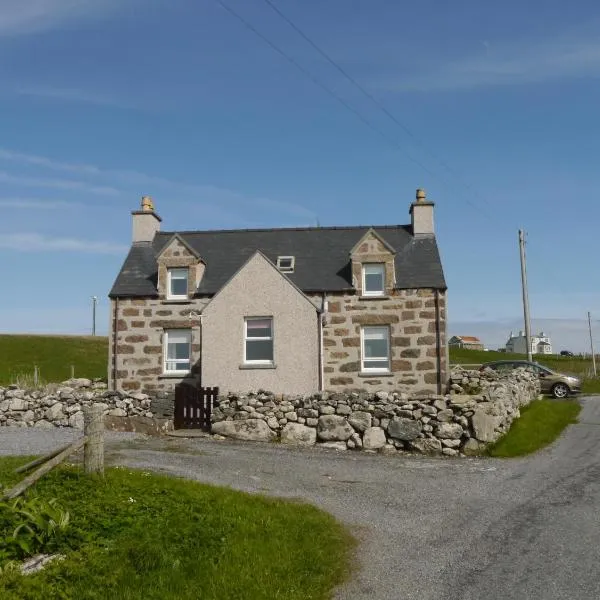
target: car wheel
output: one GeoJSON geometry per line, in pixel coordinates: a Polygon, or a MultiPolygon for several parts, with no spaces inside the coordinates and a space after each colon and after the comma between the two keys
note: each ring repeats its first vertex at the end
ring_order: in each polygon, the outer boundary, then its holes
{"type": "Polygon", "coordinates": [[[566,384],[562,383],[556,383],[552,388],[552,394],[554,398],[564,398],[568,396],[570,392],[569,388],[566,384]]]}

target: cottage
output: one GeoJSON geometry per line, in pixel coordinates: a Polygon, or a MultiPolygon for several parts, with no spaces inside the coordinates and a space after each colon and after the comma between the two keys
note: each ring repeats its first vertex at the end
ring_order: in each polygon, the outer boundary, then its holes
{"type": "Polygon", "coordinates": [[[449,347],[477,350],[483,350],[484,346],[480,339],[474,336],[454,336],[449,339],[448,343],[449,347]]]}
{"type": "Polygon", "coordinates": [[[224,392],[264,389],[277,393],[300,394],[322,390],[373,389],[405,390],[414,393],[444,392],[447,375],[446,312],[446,286],[433,228],[433,202],[428,201],[423,190],[417,190],[416,200],[410,205],[411,224],[404,225],[170,232],[160,232],[161,221],[150,198],[143,197],[141,209],[133,212],[133,243],[109,295],[111,304],[109,367],[109,384],[112,389],[142,391],[146,393],[170,392],[183,381],[218,387],[224,392]]]}

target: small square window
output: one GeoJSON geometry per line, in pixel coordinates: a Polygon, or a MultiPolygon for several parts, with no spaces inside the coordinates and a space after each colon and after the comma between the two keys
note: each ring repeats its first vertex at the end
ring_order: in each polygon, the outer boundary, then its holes
{"type": "Polygon", "coordinates": [[[189,270],[186,268],[173,268],[167,270],[167,286],[168,284],[167,295],[167,299],[181,299],[188,298],[188,284],[189,270]]]}
{"type": "Polygon", "coordinates": [[[164,334],[164,364],[163,369],[164,373],[179,373],[183,374],[190,371],[191,367],[191,330],[166,330],[164,334]]]}
{"type": "Polygon", "coordinates": [[[295,264],[295,256],[279,256],[277,260],[277,266],[280,271],[289,273],[294,272],[295,264]]]}
{"type": "Polygon", "coordinates": [[[257,318],[245,318],[245,335],[244,362],[254,364],[269,364],[273,362],[273,323],[271,317],[261,317],[257,318]]]}
{"type": "Polygon", "coordinates": [[[362,327],[362,360],[361,369],[365,372],[390,372],[390,366],[389,327],[362,327]]]}
{"type": "Polygon", "coordinates": [[[363,264],[363,296],[369,296],[384,295],[385,289],[385,265],[379,263],[363,264]]]}

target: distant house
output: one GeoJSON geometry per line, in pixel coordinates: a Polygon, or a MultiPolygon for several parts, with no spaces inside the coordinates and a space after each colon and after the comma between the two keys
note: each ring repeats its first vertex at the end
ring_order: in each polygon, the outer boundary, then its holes
{"type": "Polygon", "coordinates": [[[471,349],[476,350],[483,350],[484,346],[478,337],[470,336],[453,336],[448,343],[450,347],[459,348],[471,349]]]}
{"type": "MultiPolygon", "coordinates": [[[[548,355],[553,353],[551,341],[549,337],[544,334],[544,332],[540,332],[539,335],[531,335],[531,354],[537,354],[548,355]]],[[[506,352],[521,354],[527,354],[527,345],[525,333],[520,330],[518,335],[513,335],[512,331],[506,344],[506,352]]]]}

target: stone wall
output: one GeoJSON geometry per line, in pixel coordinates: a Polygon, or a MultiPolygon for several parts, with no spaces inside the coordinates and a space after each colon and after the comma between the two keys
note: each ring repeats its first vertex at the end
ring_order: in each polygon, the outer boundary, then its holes
{"type": "Polygon", "coordinates": [[[324,389],[334,391],[345,391],[351,389],[383,389],[407,392],[418,395],[445,392],[447,377],[446,310],[446,293],[428,289],[414,290],[392,290],[386,298],[366,298],[353,294],[328,295],[328,318],[323,332],[324,354],[324,389]],[[386,325],[390,328],[391,374],[361,373],[361,328],[365,325],[386,325]],[[441,368],[438,373],[438,354],[441,368]],[[436,317],[439,312],[439,323],[436,317]]]}
{"type": "Polygon", "coordinates": [[[200,298],[184,302],[162,300],[158,299],[122,299],[111,301],[111,332],[116,331],[116,345],[112,337],[109,346],[109,376],[110,388],[128,392],[136,391],[148,394],[154,394],[160,391],[172,392],[176,384],[185,379],[197,379],[200,371],[200,319],[196,316],[190,317],[190,313],[198,314],[208,302],[208,298],[200,298]],[[179,329],[192,330],[192,373],[189,377],[163,375],[163,343],[164,329],[179,329]],[[114,316],[117,305],[116,323],[114,316]],[[116,380],[112,377],[115,369],[116,380]],[[113,358],[116,349],[116,362],[113,358]]]}
{"type": "Polygon", "coordinates": [[[213,415],[213,433],[237,439],[260,441],[280,441],[284,443],[330,447],[341,449],[362,449],[371,451],[437,453],[453,456],[478,452],[506,432],[514,419],[520,416],[520,409],[540,394],[539,382],[535,376],[522,370],[505,375],[492,372],[483,373],[458,370],[452,374],[453,388],[448,395],[433,395],[415,398],[401,392],[389,392],[381,390],[376,392],[321,393],[308,396],[282,397],[265,392],[221,397],[213,415]]]}
{"type": "Polygon", "coordinates": [[[73,379],[60,384],[51,384],[43,390],[22,390],[13,385],[4,388],[0,386],[0,426],[33,427],[43,428],[68,427],[83,428],[83,408],[94,403],[102,405],[106,416],[115,418],[132,417],[142,417],[153,419],[156,415],[152,408],[152,401],[149,396],[141,393],[127,393],[108,391],[106,384],[88,379],[73,379]]]}

